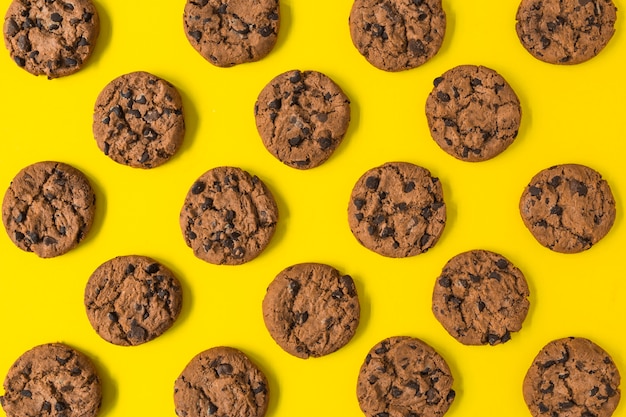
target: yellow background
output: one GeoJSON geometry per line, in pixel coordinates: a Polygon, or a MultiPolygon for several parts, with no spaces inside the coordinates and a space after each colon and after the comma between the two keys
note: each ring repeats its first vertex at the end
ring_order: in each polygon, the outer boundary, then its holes
{"type": "MultiPolygon", "coordinates": [[[[0,234],[0,378],[23,352],[38,344],[61,341],[81,350],[94,359],[104,387],[101,417],[174,416],[173,382],[196,353],[220,344],[240,348],[260,366],[270,380],[271,400],[267,416],[362,416],[355,395],[358,370],[370,347],[393,334],[419,337],[439,351],[452,368],[457,396],[447,416],[529,416],[521,394],[522,380],[535,355],[549,340],[572,335],[590,338],[609,352],[626,378],[626,291],[624,199],[626,194],[626,76],[625,0],[614,0],[619,10],[615,37],[598,57],[578,66],[554,66],[536,60],[521,46],[514,30],[518,0],[443,0],[448,22],[444,44],[438,55],[419,69],[388,74],[371,66],[352,46],[347,24],[352,0],[281,0],[281,26],[277,47],[262,61],[221,70],[209,64],[188,44],[182,27],[183,0],[96,0],[102,27],[94,55],[79,73],[51,81],[20,70],[3,49],[0,54],[0,187],[3,193],[16,173],[26,165],[46,159],[70,163],[87,174],[98,196],[95,224],[82,245],[60,257],[45,260],[15,248],[3,230],[0,234]],[[449,218],[441,241],[428,253],[407,259],[387,259],[360,246],[349,230],[346,211],[350,192],[357,179],[369,168],[399,159],[424,166],[442,180],[449,218]],[[233,164],[261,177],[276,197],[281,215],[275,236],[266,251],[250,263],[234,267],[211,265],[196,259],[183,240],[178,223],[179,209],[192,182],[209,168],[233,164]],[[263,324],[261,304],[267,285],[280,270],[296,262],[326,262],[355,278],[362,305],[361,324],[353,340],[342,349],[324,358],[303,360],[288,355],[275,344],[263,324]],[[435,280],[448,258],[476,247],[502,253],[525,273],[531,290],[531,309],[522,329],[505,345],[468,347],[451,338],[431,313],[431,295],[435,280]],[[301,172],[281,164],[265,150],[255,128],[253,108],[258,93],[273,76],[290,69],[313,69],[327,74],[342,87],[352,102],[352,118],[348,134],[334,155],[321,167],[301,172]],[[423,108],[434,78],[459,64],[481,64],[499,71],[517,92],[523,107],[522,127],[514,145],[493,160],[477,163],[460,162],[443,152],[430,137],[423,108]],[[99,92],[113,77],[136,70],[149,71],[172,82],[183,95],[187,132],[182,150],[168,163],[152,170],[133,169],[115,163],[100,152],[91,133],[92,108],[99,92]],[[131,254],[150,255],[172,269],[183,283],[184,307],[176,324],[160,338],[138,347],[118,347],[105,342],[90,327],[82,302],[85,283],[97,266],[114,256],[131,254]],[[524,226],[517,209],[521,192],[535,173],[553,164],[583,163],[599,171],[613,188],[618,212],[614,227],[603,240],[587,252],[570,255],[556,254],[538,244],[524,226]]],[[[624,400],[614,415],[626,417],[624,400]]],[[[3,14],[10,0],[0,0],[3,14]]]]}

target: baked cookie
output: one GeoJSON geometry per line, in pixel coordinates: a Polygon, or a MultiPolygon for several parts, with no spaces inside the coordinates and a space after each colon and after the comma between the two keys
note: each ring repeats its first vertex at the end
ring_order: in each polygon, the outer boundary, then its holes
{"type": "Polygon", "coordinates": [[[523,222],[540,244],[556,252],[575,253],[589,249],[607,234],[614,222],[616,214],[615,200],[608,184],[599,173],[586,166],[574,164],[564,164],[545,169],[534,176],[522,195],[519,206],[523,222]]]}
{"type": "Polygon", "coordinates": [[[184,11],[184,28],[187,38],[195,50],[199,52],[208,62],[219,67],[227,67],[248,62],[258,61],[270,53],[276,43],[280,22],[280,9],[278,0],[257,0],[253,2],[242,0],[187,0],[184,11]]]}
{"type": "Polygon", "coordinates": [[[33,252],[42,259],[62,255],[80,243],[91,228],[95,212],[95,194],[89,182],[83,173],[71,166],[60,162],[45,161],[32,164],[22,169],[14,178],[4,196],[2,208],[2,217],[4,226],[10,238],[17,247],[28,252],[33,252]]]}
{"type": "Polygon", "coordinates": [[[94,109],[92,130],[98,146],[103,153],[118,163],[138,168],[152,168],[167,162],[176,152],[184,140],[185,128],[181,96],[172,84],[156,76],[146,72],[133,72],[118,77],[110,82],[101,92],[96,101],[94,109]]]}
{"type": "Polygon", "coordinates": [[[437,54],[443,42],[446,29],[446,16],[440,0],[355,0],[350,13],[349,22],[350,32],[353,44],[369,63],[382,70],[389,71],[398,71],[410,69],[420,66],[437,54]]]}
{"type": "Polygon", "coordinates": [[[444,415],[455,398],[455,392],[452,388],[453,377],[446,362],[431,346],[416,338],[401,336],[386,339],[374,346],[367,355],[359,373],[357,387],[357,396],[360,407],[367,417],[397,417],[406,416],[439,417],[444,415]]]}
{"type": "Polygon", "coordinates": [[[193,249],[195,255],[204,261],[214,264],[238,265],[250,261],[260,254],[269,243],[274,233],[278,217],[278,210],[273,196],[260,179],[237,167],[217,167],[206,172],[193,183],[187,195],[180,214],[180,225],[186,244],[193,249]]]}
{"type": "Polygon", "coordinates": [[[12,58],[18,66],[35,75],[45,75],[50,79],[72,74],[79,70],[92,53],[99,35],[99,20],[97,11],[91,0],[65,0],[61,1],[35,0],[13,0],[6,12],[3,31],[5,44],[12,58]]]}
{"type": "Polygon", "coordinates": [[[617,9],[612,0],[522,0],[516,15],[516,31],[523,47],[536,58],[542,61],[553,64],[576,64],[589,60],[598,54],[608,43],[615,31],[616,14],[617,9]]]}
{"type": "Polygon", "coordinates": [[[200,353],[193,358],[185,368],[175,382],[174,389],[175,413],[180,417],[222,416],[235,417],[261,417],[265,415],[269,400],[269,386],[266,378],[262,371],[242,352],[232,347],[215,347],[200,353]]]}
{"type": "Polygon", "coordinates": [[[317,72],[292,70],[277,76],[260,92],[255,107],[255,117],[257,129],[267,150],[283,163],[294,168],[306,169],[318,166],[328,159],[341,142],[347,130],[350,119],[350,102],[339,86],[324,74],[317,72]]]}
{"type": "Polygon", "coordinates": [[[458,255],[449,260],[443,269],[441,275],[437,278],[432,297],[432,309],[435,316],[450,335],[460,342],[467,345],[494,345],[506,342],[511,339],[511,333],[520,330],[529,308],[529,289],[523,273],[503,256],[486,250],[472,250],[458,255]]]}
{"type": "Polygon", "coordinates": [[[51,343],[37,346],[21,355],[11,367],[4,381],[4,395],[0,397],[0,404],[8,417],[54,416],[75,417],[93,417],[97,415],[101,404],[102,391],[100,381],[95,368],[90,359],[79,351],[60,343],[51,343]]]}
{"type": "Polygon", "coordinates": [[[354,282],[350,276],[341,274],[331,266],[315,263],[305,263],[291,266],[280,272],[270,284],[262,304],[264,321],[271,336],[282,349],[298,358],[319,357],[332,353],[347,344],[355,334],[360,319],[360,306],[354,282]]]}
{"type": "Polygon", "coordinates": [[[367,171],[357,182],[352,191],[348,208],[349,226],[356,239],[365,247],[384,256],[396,258],[414,256],[425,252],[436,244],[443,231],[446,220],[446,207],[444,202],[442,186],[438,178],[432,176],[427,169],[405,162],[391,162],[367,171]]]}
{"type": "Polygon", "coordinates": [[[89,322],[97,333],[105,340],[113,344],[123,346],[132,346],[145,343],[159,336],[172,326],[181,311],[182,303],[182,289],[178,280],[170,270],[149,257],[134,255],[117,257],[104,263],[97,268],[90,277],[85,288],[84,301],[89,322]]]}
{"type": "Polygon", "coordinates": [[[620,374],[610,356],[601,348],[589,340],[582,338],[569,337],[549,342],[536,356],[525,377],[523,384],[523,396],[531,414],[536,417],[550,416],[571,417],[610,417],[620,401],[620,374]]]}
{"type": "Polygon", "coordinates": [[[503,77],[493,70],[482,66],[465,65],[455,67],[434,80],[434,87],[426,100],[426,114],[431,135],[435,141],[444,151],[460,160],[474,162],[488,160],[503,152],[517,137],[521,120],[521,106],[518,98],[513,90],[503,77]]]}

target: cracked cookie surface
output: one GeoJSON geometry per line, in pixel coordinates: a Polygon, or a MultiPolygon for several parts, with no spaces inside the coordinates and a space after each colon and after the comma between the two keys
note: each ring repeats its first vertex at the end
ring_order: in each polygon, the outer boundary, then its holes
{"type": "Polygon", "coordinates": [[[90,324],[103,339],[111,343],[122,346],[132,346],[145,343],[159,336],[172,326],[179,314],[182,306],[182,291],[180,283],[170,270],[149,257],[134,255],[113,258],[99,266],[88,279],[84,294],[84,303],[90,324]]]}
{"type": "Polygon", "coordinates": [[[89,182],[83,173],[71,166],[60,162],[45,161],[30,165],[22,169],[14,178],[4,196],[2,207],[2,217],[4,226],[10,238],[17,247],[28,252],[33,252],[41,258],[49,258],[64,254],[80,243],[85,237],[92,225],[95,212],[95,194],[89,182]]]}
{"type": "Polygon", "coordinates": [[[341,142],[348,128],[350,117],[350,102],[339,86],[324,74],[314,71],[304,71],[292,70],[279,75],[269,82],[260,93],[255,106],[255,117],[257,129],[267,150],[284,164],[299,169],[308,169],[318,166],[328,159],[341,142]]]}
{"type": "Polygon", "coordinates": [[[527,372],[523,384],[523,396],[531,414],[536,417],[545,416],[574,417],[610,417],[620,401],[620,374],[611,357],[600,347],[588,339],[576,337],[570,337],[552,341],[541,349],[527,372]]]}
{"type": "Polygon", "coordinates": [[[243,352],[231,347],[214,347],[198,354],[187,365],[175,382],[174,391],[175,414],[180,417],[199,417],[203,416],[228,417],[261,417],[265,415],[269,400],[269,387],[267,379],[263,373],[243,352]]]}
{"type": "Polygon", "coordinates": [[[524,191],[520,200],[519,208],[524,223],[539,243],[556,252],[575,253],[589,249],[606,235],[614,224],[616,213],[615,200],[608,184],[597,171],[583,165],[573,164],[564,164],[545,169],[534,176],[524,191]]]}
{"type": "Polygon", "coordinates": [[[37,346],[21,355],[10,368],[4,381],[4,395],[0,397],[0,404],[8,417],[25,417],[51,415],[69,417],[93,417],[97,415],[100,408],[102,393],[101,384],[94,365],[88,357],[75,349],[60,343],[51,343],[37,346]]]}
{"type": "Polygon", "coordinates": [[[334,352],[348,343],[354,335],[359,324],[360,307],[355,285],[351,276],[341,274],[338,270],[328,265],[313,263],[305,263],[291,266],[280,272],[270,284],[262,304],[264,322],[271,336],[282,349],[298,358],[319,357],[334,352]]]}

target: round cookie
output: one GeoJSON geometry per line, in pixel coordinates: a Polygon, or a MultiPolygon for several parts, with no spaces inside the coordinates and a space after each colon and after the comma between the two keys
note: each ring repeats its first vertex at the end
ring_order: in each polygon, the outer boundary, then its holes
{"type": "Polygon", "coordinates": [[[276,44],[280,23],[280,13],[279,0],[257,0],[253,2],[242,0],[187,0],[184,11],[183,21],[185,33],[190,43],[196,51],[210,63],[219,67],[228,67],[238,64],[257,61],[268,55],[276,44]]]}
{"type": "Polygon", "coordinates": [[[195,255],[202,260],[214,264],[238,265],[250,261],[260,254],[269,243],[274,233],[278,217],[278,210],[273,196],[260,179],[237,167],[217,167],[206,172],[195,181],[188,192],[180,214],[180,225],[186,244],[193,249],[195,255]]]}
{"type": "Polygon", "coordinates": [[[519,208],[523,222],[538,242],[556,252],[575,253],[589,249],[607,234],[614,222],[616,214],[615,201],[608,183],[594,170],[586,166],[574,164],[564,164],[545,169],[534,176],[524,191],[520,200],[519,208]]]}
{"type": "Polygon", "coordinates": [[[341,274],[331,266],[315,263],[305,263],[291,266],[280,272],[270,284],[262,304],[264,321],[271,336],[282,349],[298,358],[319,357],[332,353],[347,344],[355,334],[360,319],[360,306],[354,282],[350,276],[341,274]]]}
{"type": "Polygon", "coordinates": [[[367,417],[393,417],[406,416],[439,417],[444,415],[455,398],[455,392],[452,388],[453,377],[446,362],[431,346],[416,338],[401,336],[386,339],[374,346],[367,355],[359,373],[357,387],[357,397],[361,409],[367,417]]]}
{"type": "Polygon", "coordinates": [[[184,139],[185,127],[181,97],[175,87],[168,82],[152,74],[145,72],[134,72],[116,77],[101,91],[95,103],[92,128],[94,137],[101,151],[118,163],[138,168],[153,168],[166,162],[178,151],[184,139]]]}
{"type": "Polygon", "coordinates": [[[520,330],[529,308],[529,289],[525,278],[521,271],[501,255],[485,250],[473,250],[457,255],[448,261],[436,281],[432,298],[432,309],[435,316],[450,335],[460,342],[467,345],[494,345],[507,342],[511,337],[511,333],[520,330]]]}
{"type": "Polygon", "coordinates": [[[0,397],[0,404],[8,417],[54,416],[75,417],[93,417],[97,415],[100,408],[102,395],[101,384],[95,368],[90,359],[79,351],[60,343],[53,343],[37,346],[21,355],[10,368],[4,381],[4,395],[0,397]]]}
{"type": "Polygon", "coordinates": [[[384,256],[396,258],[414,256],[425,252],[436,244],[443,231],[446,220],[446,207],[444,202],[442,186],[438,178],[432,177],[429,171],[424,168],[405,162],[391,162],[367,171],[357,182],[352,191],[348,208],[349,226],[356,239],[365,247],[384,256]]]}
{"type": "Polygon", "coordinates": [[[620,401],[620,378],[619,371],[609,355],[600,347],[588,339],[571,337],[549,342],[536,356],[525,377],[523,384],[523,396],[531,414],[536,417],[550,416],[571,417],[610,417],[620,401]]]}
{"type": "Polygon", "coordinates": [[[17,247],[28,252],[33,252],[42,259],[62,255],[80,243],[91,228],[95,212],[95,194],[89,182],[83,173],[71,166],[60,162],[46,161],[32,164],[22,169],[14,178],[4,196],[2,207],[2,218],[4,226],[10,238],[17,247]]]}
{"type": "Polygon", "coordinates": [[[488,160],[503,152],[517,137],[521,119],[521,106],[518,98],[513,90],[503,77],[493,70],[482,66],[465,65],[455,67],[434,80],[434,87],[426,100],[426,114],[431,135],[434,140],[444,151],[460,160],[474,162],[488,160]]]}
{"type": "Polygon", "coordinates": [[[79,70],[92,53],[99,35],[99,20],[97,11],[91,0],[69,0],[59,1],[35,0],[13,0],[6,13],[3,30],[5,45],[16,64],[33,75],[46,75],[49,79],[69,75],[79,70]]]}
{"type": "Polygon", "coordinates": [[[222,416],[235,417],[261,417],[265,415],[269,400],[269,386],[266,378],[262,371],[242,352],[232,347],[215,347],[200,353],[191,360],[174,383],[174,399],[176,415],[180,417],[222,416]]]}
{"type": "Polygon", "coordinates": [[[172,326],[181,311],[182,303],[182,291],[180,283],[170,270],[149,257],[134,255],[113,258],[99,266],[88,279],[84,294],[84,302],[88,319],[95,331],[105,340],[113,344],[123,346],[133,346],[145,343],[159,336],[172,326]]]}
{"type": "Polygon", "coordinates": [[[255,107],[255,117],[257,129],[267,150],[284,164],[297,169],[308,169],[318,166],[328,159],[341,142],[347,130],[350,119],[350,102],[339,86],[324,74],[314,71],[304,71],[292,70],[279,75],[269,82],[259,95],[255,107]]]}
{"type": "Polygon", "coordinates": [[[516,30],[519,39],[524,48],[536,58],[542,61],[553,64],[576,64],[589,60],[598,54],[608,43],[615,31],[615,25],[617,14],[617,8],[611,0],[522,0],[518,9],[516,17],[516,30]]]}
{"type": "Polygon", "coordinates": [[[350,13],[349,22],[350,32],[353,44],[369,63],[382,70],[389,71],[398,71],[410,69],[420,66],[437,54],[443,42],[446,29],[446,16],[440,0],[355,0],[350,13]]]}

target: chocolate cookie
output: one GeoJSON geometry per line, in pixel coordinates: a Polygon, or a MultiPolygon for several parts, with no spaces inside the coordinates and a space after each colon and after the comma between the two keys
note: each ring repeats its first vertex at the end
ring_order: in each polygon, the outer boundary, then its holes
{"type": "Polygon", "coordinates": [[[218,167],[208,171],[196,180],[188,192],[180,214],[180,225],[186,244],[193,249],[195,255],[202,260],[214,264],[238,265],[250,261],[260,254],[269,243],[274,233],[278,217],[278,210],[273,196],[260,179],[236,167],[218,167]]]}
{"type": "Polygon", "coordinates": [[[500,254],[484,250],[474,250],[459,254],[448,261],[436,281],[432,299],[432,309],[435,316],[451,336],[465,345],[494,345],[506,342],[511,339],[511,333],[520,330],[529,308],[529,290],[523,273],[500,254]]]}
{"type": "Polygon", "coordinates": [[[174,399],[176,415],[180,417],[198,417],[202,416],[231,417],[261,417],[265,415],[269,400],[269,387],[266,377],[262,372],[242,351],[229,347],[215,347],[196,355],[188,364],[175,382],[174,391],[174,399]]]}
{"type": "Polygon", "coordinates": [[[610,417],[620,401],[620,375],[610,356],[600,347],[587,339],[571,337],[553,341],[547,344],[535,358],[525,377],[523,384],[523,396],[531,414],[536,417],[550,416],[571,417],[610,417]]]}
{"type": "Polygon", "coordinates": [[[493,70],[482,66],[464,65],[455,67],[434,80],[434,87],[426,102],[426,114],[431,135],[435,141],[444,151],[458,159],[472,162],[488,160],[503,152],[517,137],[521,119],[521,107],[518,97],[503,77],[493,70]]]}
{"type": "Polygon", "coordinates": [[[406,416],[439,417],[444,415],[455,398],[455,392],[452,388],[453,377],[446,362],[431,346],[416,338],[402,336],[385,339],[373,347],[367,355],[359,373],[357,388],[357,396],[360,407],[367,417],[395,417],[406,416]]]}
{"type": "Polygon", "coordinates": [[[13,0],[6,13],[3,29],[5,44],[12,58],[18,66],[35,75],[46,75],[49,79],[69,75],[79,70],[91,54],[96,43],[99,32],[99,20],[97,11],[91,0],[66,0],[62,1],[34,0],[13,0]]]}
{"type": "Polygon", "coordinates": [[[93,417],[97,415],[100,408],[102,394],[100,381],[94,366],[89,358],[75,349],[60,343],[54,343],[37,346],[21,355],[11,367],[4,381],[5,394],[0,397],[0,404],[8,417],[55,416],[62,417],[93,417]]]}
{"type": "Polygon", "coordinates": [[[615,32],[616,13],[617,9],[612,0],[522,0],[516,15],[516,28],[517,34],[524,48],[536,58],[542,61],[553,64],[576,64],[589,60],[598,54],[607,44],[615,32]]]}
{"type": "Polygon", "coordinates": [[[84,301],[89,322],[97,333],[108,342],[121,346],[138,345],[149,341],[159,336],[172,326],[179,314],[182,306],[182,290],[178,280],[171,271],[151,258],[143,256],[132,255],[114,258],[100,265],[90,277],[85,288],[84,301]]]}
{"type": "Polygon", "coordinates": [[[299,358],[318,357],[332,353],[347,344],[355,334],[360,319],[360,306],[354,282],[350,276],[341,274],[331,266],[315,263],[305,263],[288,267],[279,273],[269,286],[262,304],[265,324],[270,334],[277,344],[287,352],[299,358]]]}
{"type": "Polygon", "coordinates": [[[358,50],[373,66],[386,71],[398,71],[410,69],[420,66],[437,54],[443,42],[446,29],[446,16],[440,0],[355,0],[351,10],[349,20],[350,32],[353,44],[358,50]]]}
{"type": "Polygon", "coordinates": [[[522,195],[519,206],[523,222],[539,243],[556,252],[575,253],[589,249],[607,234],[614,222],[616,214],[615,200],[608,184],[599,173],[586,166],[574,164],[566,164],[551,167],[540,172],[534,176],[522,195]]]}
{"type": "Polygon", "coordinates": [[[255,106],[255,116],[257,129],[267,150],[283,163],[294,168],[305,169],[316,167],[328,159],[341,142],[347,130],[350,119],[350,102],[339,86],[324,74],[318,72],[293,70],[277,76],[261,91],[255,106]]]}
{"type": "Polygon", "coordinates": [[[443,190],[438,178],[432,177],[429,171],[424,168],[406,162],[391,162],[367,171],[357,182],[352,191],[348,208],[349,225],[353,234],[362,245],[371,250],[387,257],[408,257],[423,253],[434,246],[443,232],[446,220],[446,208],[443,197],[443,190]]]}
{"type": "Polygon", "coordinates": [[[16,246],[25,251],[34,253],[43,259],[62,255],[80,243],[91,228],[95,212],[95,194],[89,182],[82,172],[72,166],[58,162],[45,161],[30,165],[21,170],[14,178],[4,196],[2,208],[2,217],[4,226],[10,238],[16,246]]]}
{"type": "Polygon", "coordinates": [[[181,97],[175,87],[168,82],[147,72],[132,72],[118,77],[109,83],[100,93],[95,103],[92,128],[94,137],[101,151],[115,161],[121,164],[139,168],[152,168],[163,164],[173,156],[182,144],[185,132],[185,127],[181,97]]]}
{"type": "Polygon", "coordinates": [[[257,0],[253,2],[240,0],[187,0],[184,11],[184,27],[187,38],[193,47],[210,63],[220,67],[228,67],[243,63],[257,61],[268,55],[276,43],[280,21],[279,0],[257,0]]]}

